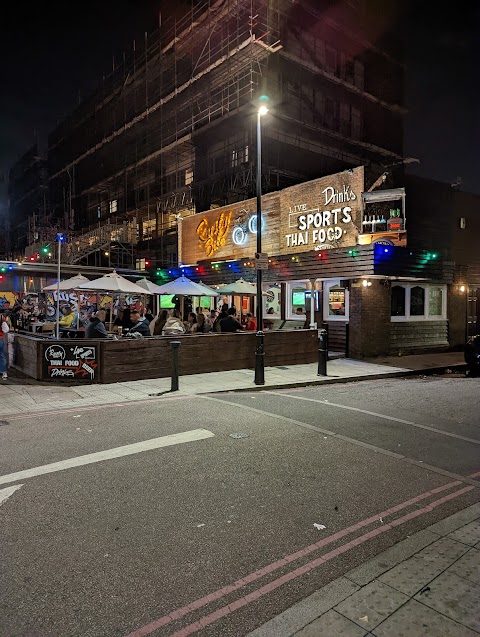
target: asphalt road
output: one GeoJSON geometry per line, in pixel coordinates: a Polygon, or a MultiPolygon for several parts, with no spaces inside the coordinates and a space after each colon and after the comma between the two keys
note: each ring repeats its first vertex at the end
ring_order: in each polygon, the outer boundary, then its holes
{"type": "Polygon", "coordinates": [[[12,416],[0,430],[0,501],[6,489],[22,484],[0,507],[1,564],[0,573],[0,635],[6,637],[124,637],[157,636],[241,637],[335,578],[416,531],[480,500],[480,379],[430,377],[425,379],[371,381],[324,387],[178,398],[167,397],[132,405],[85,408],[46,415],[12,416]],[[120,452],[90,455],[131,444],[120,452]],[[88,455],[84,460],[63,461],[88,455]]]}

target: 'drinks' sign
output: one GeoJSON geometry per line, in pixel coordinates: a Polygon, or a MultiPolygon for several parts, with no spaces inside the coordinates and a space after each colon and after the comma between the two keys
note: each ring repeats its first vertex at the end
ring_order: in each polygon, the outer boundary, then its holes
{"type": "Polygon", "coordinates": [[[351,202],[357,201],[357,195],[350,186],[345,184],[341,189],[337,189],[332,186],[327,186],[322,192],[322,198],[318,206],[311,208],[305,203],[292,205],[289,209],[289,227],[296,227],[296,231],[285,235],[286,247],[308,246],[318,250],[331,247],[342,239],[351,228],[352,216],[352,209],[351,202]]]}

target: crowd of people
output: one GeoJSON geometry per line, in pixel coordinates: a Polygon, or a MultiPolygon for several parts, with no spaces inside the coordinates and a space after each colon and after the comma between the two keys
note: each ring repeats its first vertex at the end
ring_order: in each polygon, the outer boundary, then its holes
{"type": "MultiPolygon", "coordinates": [[[[244,325],[237,318],[237,311],[235,307],[224,303],[220,311],[204,311],[199,307],[187,314],[187,319],[183,320],[179,309],[175,308],[171,310],[162,309],[156,317],[147,311],[142,315],[138,309],[126,309],[119,312],[113,324],[123,336],[172,336],[186,334],[205,334],[211,332],[230,333],[244,331],[256,331],[257,327],[256,320],[251,313],[246,313],[244,325]]],[[[96,312],[90,319],[86,327],[85,338],[108,338],[108,333],[106,327],[106,311],[101,309],[96,312]]]]}

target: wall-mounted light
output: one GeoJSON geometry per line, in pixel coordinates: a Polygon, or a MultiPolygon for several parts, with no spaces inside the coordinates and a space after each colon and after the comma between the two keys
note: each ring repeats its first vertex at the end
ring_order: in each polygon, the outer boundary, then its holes
{"type": "Polygon", "coordinates": [[[466,286],[464,285],[460,285],[459,289],[461,293],[464,293],[466,290],[466,286]]]}
{"type": "Polygon", "coordinates": [[[366,279],[363,279],[362,282],[363,287],[370,287],[372,284],[372,282],[366,279]]]}

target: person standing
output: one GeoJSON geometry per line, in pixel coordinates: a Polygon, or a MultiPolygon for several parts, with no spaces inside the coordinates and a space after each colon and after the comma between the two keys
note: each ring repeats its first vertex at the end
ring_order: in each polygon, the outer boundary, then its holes
{"type": "Polygon", "coordinates": [[[0,324],[0,372],[2,380],[6,380],[8,376],[7,373],[7,362],[6,353],[8,350],[6,344],[6,336],[10,330],[9,326],[4,317],[1,315],[0,324]]]}

